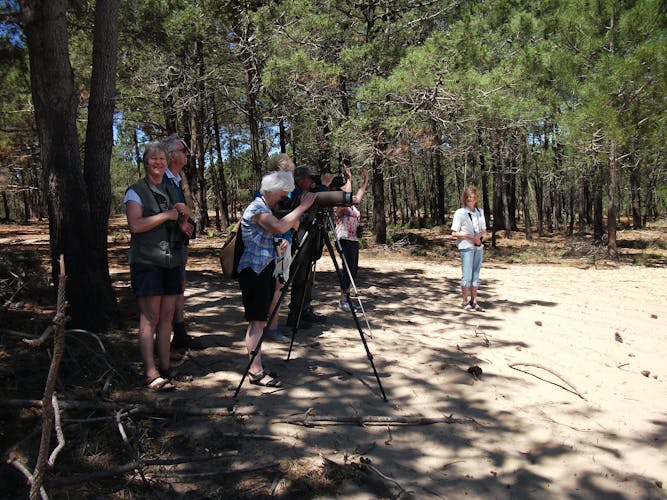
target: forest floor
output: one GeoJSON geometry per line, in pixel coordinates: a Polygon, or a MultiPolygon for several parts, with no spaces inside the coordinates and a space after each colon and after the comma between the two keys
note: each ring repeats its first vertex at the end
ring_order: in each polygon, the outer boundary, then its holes
{"type": "MultiPolygon", "coordinates": [[[[620,262],[610,262],[589,237],[546,236],[527,243],[523,234],[499,238],[496,250],[487,246],[479,295],[486,312],[466,312],[459,307],[459,261],[446,229],[404,230],[392,235],[393,244],[362,249],[357,283],[368,322],[360,318],[377,379],[352,316],[336,309],[338,292],[331,259],[326,255],[318,262],[314,305],[329,321],[298,333],[288,362],[288,344],[265,341],[264,362],[280,374],[284,389],[262,389],[245,381],[236,400],[232,399],[246,365],[243,310],[237,284],[222,278],[217,259],[220,236],[203,236],[193,242],[188,270],[187,311],[188,329],[206,348],[190,352],[178,364],[194,381],[178,383],[174,393],[154,394],[144,389],[137,343],[137,307],[129,285],[126,230],[122,218],[113,220],[110,242],[111,273],[119,303],[121,327],[101,336],[77,330],[68,334],[57,390],[61,401],[87,403],[62,412],[66,445],[46,479],[51,498],[463,498],[667,498],[667,253],[666,220],[639,231],[621,230],[618,234],[620,262]],[[135,454],[145,461],[167,458],[179,463],[155,465],[105,478],[91,476],[133,462],[135,454]],[[467,371],[474,366],[483,370],[478,377],[467,371]],[[118,421],[128,437],[125,444],[118,421]]],[[[21,338],[39,336],[54,314],[54,300],[48,288],[48,228],[42,223],[0,225],[0,445],[4,463],[9,453],[33,467],[39,445],[40,411],[29,404],[42,397],[51,348],[31,349],[21,338]]],[[[25,481],[12,466],[0,464],[0,498],[25,498],[25,481]]]]}

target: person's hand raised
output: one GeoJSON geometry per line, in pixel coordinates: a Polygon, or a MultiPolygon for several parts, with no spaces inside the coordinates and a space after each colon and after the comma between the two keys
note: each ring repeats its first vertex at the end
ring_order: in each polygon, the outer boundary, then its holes
{"type": "Polygon", "coordinates": [[[318,194],[309,192],[308,193],[304,193],[301,197],[300,202],[300,206],[306,210],[310,208],[313,204],[318,194]]]}
{"type": "Polygon", "coordinates": [[[327,187],[329,187],[333,179],[333,174],[326,172],[328,173],[323,173],[320,178],[320,180],[321,184],[327,187]]]}

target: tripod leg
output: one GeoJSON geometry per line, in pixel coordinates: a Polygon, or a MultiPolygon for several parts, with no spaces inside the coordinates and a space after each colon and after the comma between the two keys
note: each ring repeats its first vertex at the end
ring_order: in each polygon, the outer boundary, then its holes
{"type": "Polygon", "coordinates": [[[302,292],[300,295],[298,308],[294,322],[290,344],[286,361],[290,360],[294,340],[297,331],[300,326],[309,285],[312,281],[315,270],[316,262],[310,262],[308,268],[302,292]]]}
{"type": "MultiPolygon", "coordinates": [[[[357,305],[358,305],[364,318],[365,323],[368,330],[368,337],[373,338],[372,329],[361,300],[353,275],[352,271],[344,250],[342,240],[337,239],[335,226],[330,213],[328,217],[329,226],[334,236],[335,247],[338,251],[342,264],[343,269],[349,282],[349,286],[345,287],[343,286],[345,274],[341,274],[340,278],[342,294],[345,295],[345,301],[350,309],[352,309],[357,305]],[[354,291],[357,304],[352,304],[349,289],[350,285],[354,291]]],[[[357,262],[354,266],[358,266],[357,262]]]]}
{"type": "MultiPolygon", "coordinates": [[[[289,278],[282,286],[280,296],[269,316],[258,342],[254,349],[250,353],[250,359],[235,392],[233,397],[237,398],[243,383],[248,374],[251,367],[260,350],[266,332],[273,319],[278,312],[287,291],[294,278],[295,273],[291,272],[289,278]]],[[[296,271],[301,264],[303,259],[300,258],[309,241],[309,230],[306,233],[296,249],[292,265],[296,271]]],[[[296,330],[294,330],[292,336],[290,344],[290,353],[292,346],[296,330]]]]}
{"type": "Polygon", "coordinates": [[[257,356],[260,351],[266,329],[266,326],[262,332],[254,349],[250,353],[250,358],[248,363],[244,371],[242,378],[239,383],[236,389],[233,397],[237,398],[243,383],[247,375],[249,374],[251,366],[252,366],[257,356]]]}
{"type": "MultiPolygon", "coordinates": [[[[351,301],[348,288],[345,292],[347,301],[351,308],[350,311],[357,328],[369,361],[378,384],[383,400],[388,401],[382,385],[374,363],[373,358],[365,338],[362,328],[351,301]]],[[[323,236],[325,244],[331,257],[337,275],[342,289],[343,288],[342,277],[342,272],[335,257],[335,252],[332,244],[326,232],[323,236]]]]}

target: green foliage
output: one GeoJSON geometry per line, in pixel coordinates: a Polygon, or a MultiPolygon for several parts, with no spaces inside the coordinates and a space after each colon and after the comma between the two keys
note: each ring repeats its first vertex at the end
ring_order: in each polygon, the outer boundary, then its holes
{"type": "MultiPolygon", "coordinates": [[[[526,150],[526,164],[531,166],[531,190],[542,182],[571,194],[574,185],[591,177],[591,165],[607,165],[611,141],[618,145],[623,177],[635,162],[640,165],[643,189],[663,194],[665,178],[665,148],[667,77],[667,21],[662,0],[561,0],[476,2],[412,1],[287,0],[279,2],[191,0],[127,0],[121,10],[117,117],[112,179],[116,199],[136,173],[135,146],[166,133],[166,110],[176,113],[178,133],[189,135],[200,109],[205,147],[214,142],[212,124],[214,115],[222,131],[222,158],[205,156],[206,168],[222,159],[226,176],[238,190],[253,189],[248,118],[249,99],[256,99],[259,149],[265,157],[278,147],[278,122],[284,125],[288,150],[300,162],[336,169],[343,156],[357,166],[382,165],[397,190],[400,208],[414,182],[418,191],[435,183],[431,154],[440,154],[447,209],[457,207],[456,193],[464,179],[480,180],[482,159],[489,173],[500,166],[491,142],[498,137],[515,163],[526,150]]],[[[19,49],[2,47],[1,106],[7,129],[19,128],[25,133],[2,132],[3,166],[36,141],[31,116],[18,110],[29,109],[29,81],[25,53],[19,49]]],[[[90,78],[92,10],[85,2],[69,13],[72,64],[85,116],[87,84],[90,78]]],[[[205,188],[210,189],[213,177],[208,173],[205,188]]]]}

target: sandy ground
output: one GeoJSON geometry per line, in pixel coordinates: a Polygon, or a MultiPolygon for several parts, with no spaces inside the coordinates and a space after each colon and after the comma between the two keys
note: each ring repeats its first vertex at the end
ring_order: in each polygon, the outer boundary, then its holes
{"type": "MultiPolygon", "coordinates": [[[[486,312],[466,312],[459,308],[459,265],[416,261],[398,257],[374,258],[362,254],[358,285],[370,329],[362,315],[361,323],[387,402],[383,398],[352,315],[335,309],[337,301],[336,281],[328,256],[318,263],[316,298],[317,311],[328,315],[328,323],[298,333],[288,362],[288,345],[267,341],[263,348],[265,364],[278,372],[287,385],[278,391],[243,383],[237,403],[257,412],[238,423],[238,431],[272,437],[268,440],[248,439],[234,467],[294,459],[305,469],[321,467],[324,458],[339,464],[365,464],[393,494],[424,498],[666,498],[667,475],[667,269],[626,266],[584,269],[554,265],[484,265],[480,297],[486,312]],[[342,424],[331,419],[389,417],[394,423],[342,424]],[[478,381],[466,370],[475,364],[484,371],[478,381]],[[283,422],[289,418],[308,419],[310,426],[283,422]],[[426,416],[434,421],[414,420],[426,416]]],[[[190,329],[208,348],[190,353],[181,366],[196,377],[193,383],[181,383],[172,398],[203,407],[223,406],[238,385],[247,362],[243,340],[245,328],[239,289],[210,267],[193,265],[189,272],[188,313],[190,329]]],[[[211,425],[210,420],[192,419],[181,432],[203,451],[216,432],[229,431],[229,424],[211,425]]],[[[378,494],[354,481],[346,481],[338,498],[376,498],[378,494]]],[[[273,493],[289,491],[288,478],[277,478],[273,493]]],[[[127,286],[128,273],[115,272],[117,287],[127,286]]]]}

